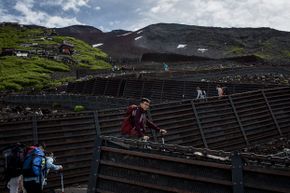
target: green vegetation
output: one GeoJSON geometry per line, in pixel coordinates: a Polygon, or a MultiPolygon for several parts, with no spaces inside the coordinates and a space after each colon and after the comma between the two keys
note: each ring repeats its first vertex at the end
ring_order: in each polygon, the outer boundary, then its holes
{"type": "Polygon", "coordinates": [[[76,112],[80,112],[85,110],[85,107],[81,105],[76,105],[74,108],[75,113],[76,112]]]}
{"type": "Polygon", "coordinates": [[[19,58],[15,56],[8,56],[4,57],[0,57],[0,89],[8,89],[19,90],[25,87],[35,87],[36,89],[40,89],[45,86],[51,82],[51,78],[50,74],[54,71],[69,71],[69,67],[62,63],[38,57],[34,57],[25,59],[19,58]]]}
{"type": "Polygon", "coordinates": [[[74,79],[70,77],[59,80],[52,80],[51,75],[54,72],[66,72],[77,67],[82,67],[89,68],[93,70],[102,69],[112,67],[106,61],[107,55],[99,49],[95,48],[80,40],[71,37],[59,36],[47,36],[53,32],[53,29],[21,27],[17,25],[6,25],[4,26],[0,26],[0,51],[4,48],[10,48],[22,50],[38,50],[44,49],[59,55],[58,46],[65,41],[74,45],[74,55],[65,55],[74,60],[76,64],[63,63],[62,61],[58,61],[39,56],[35,54],[27,58],[22,58],[14,56],[0,56],[0,90],[8,89],[19,90],[23,89],[25,87],[33,87],[36,89],[40,89],[46,86],[58,86],[67,81],[71,81],[74,79]],[[22,44],[34,44],[34,46],[26,46],[22,44]]]}
{"type": "Polygon", "coordinates": [[[241,47],[230,47],[228,51],[227,50],[227,54],[231,54],[240,55],[245,54],[245,49],[241,47]]]}

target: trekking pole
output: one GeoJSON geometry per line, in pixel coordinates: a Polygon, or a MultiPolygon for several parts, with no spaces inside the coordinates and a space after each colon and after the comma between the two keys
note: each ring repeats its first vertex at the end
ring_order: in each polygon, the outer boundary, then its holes
{"type": "Polygon", "coordinates": [[[60,173],[61,181],[61,192],[64,193],[64,185],[63,172],[60,173]]]}
{"type": "Polygon", "coordinates": [[[164,134],[161,134],[162,144],[165,144],[164,134]]]}

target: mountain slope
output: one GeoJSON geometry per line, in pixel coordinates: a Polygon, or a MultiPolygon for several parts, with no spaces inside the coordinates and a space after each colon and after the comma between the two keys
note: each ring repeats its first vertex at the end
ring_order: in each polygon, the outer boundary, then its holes
{"type": "MultiPolygon", "coordinates": [[[[144,53],[158,53],[175,54],[187,56],[197,56],[215,59],[222,59],[248,56],[257,57],[268,62],[276,62],[289,63],[290,55],[290,33],[267,28],[226,28],[204,27],[175,24],[154,24],[134,32],[126,32],[115,34],[113,32],[103,33],[95,33],[88,39],[83,38],[83,34],[86,34],[87,28],[79,29],[78,34],[74,34],[73,36],[81,39],[93,45],[94,44],[114,58],[141,58],[144,53]]],[[[61,30],[61,34],[66,35],[66,30],[61,30]]],[[[55,31],[59,32],[60,28],[55,31]]]]}

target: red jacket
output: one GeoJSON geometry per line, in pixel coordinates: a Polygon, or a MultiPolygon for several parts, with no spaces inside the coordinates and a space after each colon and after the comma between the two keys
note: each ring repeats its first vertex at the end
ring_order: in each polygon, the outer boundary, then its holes
{"type": "Polygon", "coordinates": [[[146,111],[145,111],[140,107],[135,106],[137,105],[133,105],[128,108],[126,116],[122,124],[121,131],[122,129],[122,134],[125,134],[134,136],[143,137],[144,136],[147,129],[147,128],[154,129],[158,131],[161,129],[158,127],[153,123],[147,119],[146,115],[146,111]]]}

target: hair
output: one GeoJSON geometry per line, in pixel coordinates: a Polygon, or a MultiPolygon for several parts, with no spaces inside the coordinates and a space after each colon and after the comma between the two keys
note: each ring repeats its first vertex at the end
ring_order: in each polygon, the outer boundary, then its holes
{"type": "Polygon", "coordinates": [[[44,143],[40,143],[33,145],[37,147],[42,147],[44,150],[46,148],[46,144],[44,143]]]}
{"type": "Polygon", "coordinates": [[[152,101],[150,99],[146,98],[142,98],[140,102],[141,103],[146,102],[150,103],[152,101]]]}

